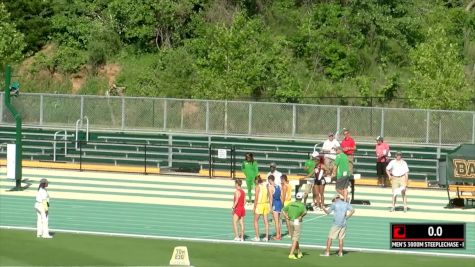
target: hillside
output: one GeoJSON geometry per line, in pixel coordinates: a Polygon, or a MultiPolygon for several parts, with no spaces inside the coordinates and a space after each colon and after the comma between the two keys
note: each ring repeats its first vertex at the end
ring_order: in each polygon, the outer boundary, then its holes
{"type": "Polygon", "coordinates": [[[237,99],[307,103],[400,106],[441,109],[475,109],[475,1],[462,0],[193,0],[3,0],[0,4],[0,66],[12,62],[17,78],[22,83],[22,91],[105,95],[113,85],[124,88],[124,94],[131,96],[156,96],[186,98],[237,99]]]}

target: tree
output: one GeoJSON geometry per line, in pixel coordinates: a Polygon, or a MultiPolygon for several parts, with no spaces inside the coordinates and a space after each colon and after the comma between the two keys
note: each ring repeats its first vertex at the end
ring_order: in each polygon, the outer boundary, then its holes
{"type": "Polygon", "coordinates": [[[22,57],[22,51],[25,46],[24,37],[21,33],[16,30],[16,25],[9,22],[10,16],[6,9],[4,4],[0,2],[0,66],[5,65],[9,63],[17,60],[22,57]]]}
{"type": "Polygon", "coordinates": [[[455,44],[448,39],[446,31],[441,25],[436,25],[435,27],[428,30],[426,41],[420,44],[410,52],[410,56],[412,63],[411,67],[413,73],[413,77],[410,81],[407,94],[413,104],[419,108],[442,109],[464,109],[469,105],[469,100],[473,97],[475,93],[474,89],[468,86],[465,77],[464,66],[459,56],[459,51],[455,44]]]}

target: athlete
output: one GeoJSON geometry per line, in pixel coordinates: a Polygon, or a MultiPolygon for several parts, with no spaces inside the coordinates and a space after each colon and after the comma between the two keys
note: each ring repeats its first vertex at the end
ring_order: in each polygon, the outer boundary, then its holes
{"type": "Polygon", "coordinates": [[[39,185],[36,197],[36,202],[34,206],[36,211],[37,217],[37,237],[48,238],[53,238],[49,233],[48,221],[49,199],[49,195],[46,189],[48,186],[48,180],[44,178],[40,180],[40,185],[39,185]]]}
{"type": "Polygon", "coordinates": [[[319,158],[318,156],[319,161],[315,167],[314,172],[314,177],[315,177],[313,190],[314,202],[314,206],[323,210],[324,206],[324,191],[326,183],[324,176],[326,166],[324,164],[324,157],[320,156],[319,158]]]}
{"type": "Polygon", "coordinates": [[[276,240],[281,240],[281,222],[280,217],[281,211],[283,207],[282,196],[281,191],[281,187],[279,186],[275,183],[275,178],[272,174],[268,177],[270,201],[270,206],[272,207],[273,217],[275,224],[276,235],[275,235],[273,239],[276,240]]]}
{"type": "Polygon", "coordinates": [[[246,178],[246,185],[248,193],[248,203],[252,203],[252,192],[254,180],[259,173],[258,168],[257,162],[255,161],[252,153],[246,153],[245,155],[245,159],[242,163],[242,167],[241,168],[246,178]]]}
{"type": "Polygon", "coordinates": [[[255,191],[254,214],[254,221],[255,237],[252,241],[260,241],[259,230],[258,222],[260,217],[263,216],[264,223],[265,227],[265,238],[261,240],[267,242],[269,239],[269,226],[267,216],[270,211],[270,205],[269,200],[268,189],[266,185],[265,186],[262,179],[259,175],[255,179],[256,186],[255,191]]]}
{"type": "Polygon", "coordinates": [[[234,201],[232,209],[233,227],[234,232],[235,236],[234,241],[244,241],[244,225],[243,221],[245,214],[244,202],[245,198],[245,194],[244,190],[241,189],[242,181],[238,179],[236,180],[235,181],[235,188],[236,190],[234,194],[234,201]],[[239,234],[238,229],[237,223],[238,224],[239,221],[241,232],[240,236],[239,234]]]}
{"type": "MultiPolygon", "coordinates": [[[[282,173],[281,179],[282,184],[282,188],[281,192],[282,196],[281,198],[283,202],[285,208],[290,202],[291,204],[292,196],[292,188],[289,182],[287,175],[283,174],[282,173]]],[[[286,236],[290,237],[290,222],[289,220],[285,218],[287,230],[288,235],[286,236]]]]}

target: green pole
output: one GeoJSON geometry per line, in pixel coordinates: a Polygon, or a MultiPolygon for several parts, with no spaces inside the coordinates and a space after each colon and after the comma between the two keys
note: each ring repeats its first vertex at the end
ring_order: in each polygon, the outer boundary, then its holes
{"type": "Polygon", "coordinates": [[[21,190],[22,170],[22,122],[20,112],[19,114],[11,103],[10,89],[11,77],[11,68],[8,64],[5,69],[5,80],[4,101],[5,105],[11,113],[14,118],[16,122],[16,151],[15,155],[16,160],[15,169],[16,190],[21,190]]]}

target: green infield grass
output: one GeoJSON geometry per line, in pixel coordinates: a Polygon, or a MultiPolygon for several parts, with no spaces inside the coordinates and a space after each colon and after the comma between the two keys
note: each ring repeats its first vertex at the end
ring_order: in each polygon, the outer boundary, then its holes
{"type": "Polygon", "coordinates": [[[380,253],[355,252],[349,251],[345,253],[344,257],[339,257],[333,254],[329,257],[320,257],[321,249],[303,249],[304,257],[298,260],[288,260],[288,249],[264,245],[260,246],[243,243],[236,244],[208,243],[189,241],[166,240],[147,238],[124,237],[84,234],[66,233],[56,233],[53,239],[45,239],[37,238],[34,231],[20,230],[0,229],[0,265],[5,266],[168,266],[173,250],[175,246],[187,246],[191,264],[197,267],[230,266],[276,266],[347,266],[356,267],[383,266],[388,267],[415,266],[422,267],[455,266],[475,266],[474,258],[466,258],[380,253]]]}

